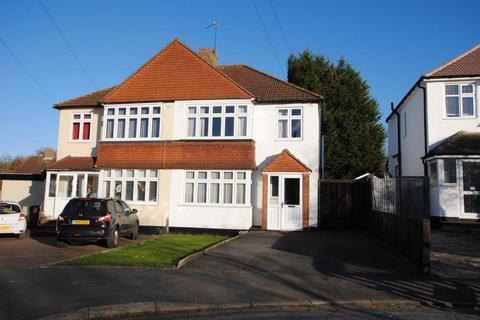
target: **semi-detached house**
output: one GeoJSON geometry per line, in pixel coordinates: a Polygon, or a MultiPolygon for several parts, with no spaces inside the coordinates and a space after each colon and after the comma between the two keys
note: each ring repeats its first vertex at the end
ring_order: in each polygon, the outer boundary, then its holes
{"type": "Polygon", "coordinates": [[[248,229],[255,226],[273,230],[300,230],[317,226],[317,187],[319,178],[321,117],[320,96],[244,65],[216,65],[216,51],[202,48],[198,54],[177,39],[166,47],[119,85],[55,104],[60,114],[58,137],[57,160],[46,167],[44,213],[55,219],[71,198],[92,196],[121,198],[138,211],[141,226],[154,228],[173,227],[234,229],[248,229]]]}

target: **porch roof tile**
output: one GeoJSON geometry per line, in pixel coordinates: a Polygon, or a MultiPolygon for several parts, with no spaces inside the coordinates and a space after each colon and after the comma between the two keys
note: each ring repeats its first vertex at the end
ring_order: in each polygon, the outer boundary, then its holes
{"type": "Polygon", "coordinates": [[[95,170],[95,166],[96,158],[94,157],[76,157],[68,156],[63,158],[48,165],[46,169],[49,170],[61,170],[82,171],[91,171],[95,170]]]}
{"type": "Polygon", "coordinates": [[[96,165],[99,168],[147,168],[170,169],[235,169],[256,170],[255,155],[255,145],[253,140],[216,140],[202,141],[181,140],[177,141],[149,142],[104,142],[99,144],[98,157],[96,165]]]}
{"type": "Polygon", "coordinates": [[[263,170],[263,172],[309,172],[312,170],[302,162],[286,149],[284,149],[281,153],[276,156],[263,170]]]}
{"type": "Polygon", "coordinates": [[[454,156],[452,155],[463,156],[480,156],[480,132],[474,132],[460,131],[455,134],[449,137],[429,151],[424,158],[430,158],[428,157],[447,155],[454,156]]]}

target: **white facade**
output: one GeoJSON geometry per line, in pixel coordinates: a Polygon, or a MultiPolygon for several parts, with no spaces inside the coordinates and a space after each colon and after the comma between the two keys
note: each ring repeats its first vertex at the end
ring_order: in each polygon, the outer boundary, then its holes
{"type": "MultiPolygon", "coordinates": [[[[92,172],[60,171],[48,170],[46,186],[56,183],[45,190],[45,213],[54,219],[58,216],[69,199],[75,196],[84,196],[88,194],[85,183],[79,188],[79,176],[87,174],[98,176],[98,185],[95,189],[100,197],[119,196],[137,210],[141,226],[234,229],[248,229],[253,226],[262,226],[262,169],[278,154],[287,149],[312,170],[309,180],[309,227],[317,227],[317,193],[320,159],[320,109],[317,103],[278,104],[256,104],[250,100],[214,100],[212,101],[180,101],[165,103],[145,103],[106,105],[102,108],[88,109],[60,110],[60,126],[64,135],[59,134],[58,151],[61,156],[86,156],[95,155],[99,141],[113,141],[117,143],[141,141],[210,140],[254,140],[257,170],[204,170],[210,176],[214,172],[246,172],[246,181],[235,181],[233,188],[233,197],[237,197],[237,183],[246,185],[244,203],[221,204],[201,203],[187,203],[185,199],[186,173],[190,170],[150,168],[146,172],[158,170],[158,175],[155,179],[157,189],[155,201],[136,201],[138,191],[127,191],[127,170],[119,168],[104,168],[92,172]],[[227,109],[223,109],[223,117],[231,116],[235,117],[235,131],[233,136],[212,136],[212,118],[210,118],[209,136],[202,136],[197,126],[195,137],[190,133],[188,118],[196,117],[198,126],[200,119],[206,115],[200,113],[200,107],[211,107],[218,106],[236,106],[235,114],[225,114],[227,109]],[[140,128],[136,127],[136,138],[128,137],[129,127],[129,108],[138,108],[138,112],[144,107],[161,109],[156,114],[148,116],[152,125],[152,118],[157,117],[161,120],[158,136],[143,138],[139,136],[140,128]],[[91,139],[83,143],[70,141],[71,132],[71,121],[73,113],[87,113],[94,114],[91,139]],[[293,124],[292,120],[301,120],[301,136],[279,138],[279,110],[288,111],[286,130],[290,136],[293,124]],[[118,133],[118,121],[122,119],[126,119],[122,123],[124,135],[118,133]],[[116,125],[109,134],[107,123],[109,119],[116,125]],[[115,182],[119,181],[120,193],[116,194],[115,182]],[[197,107],[196,115],[192,115],[191,106],[197,107]],[[115,171],[121,171],[121,177],[113,177],[115,171]],[[108,115],[109,109],[114,109],[114,115],[108,115]],[[293,108],[301,115],[292,115],[293,108]],[[74,148],[76,144],[83,146],[78,150],[74,148]],[[128,192],[133,193],[125,198],[128,192]],[[83,150],[85,145],[88,150],[83,150]]],[[[298,205],[298,215],[301,221],[302,206],[298,205]]],[[[145,185],[148,198],[150,178],[145,185]]],[[[223,121],[221,131],[225,130],[225,121],[223,121]]],[[[139,180],[132,178],[135,183],[139,180]]],[[[137,121],[143,116],[139,115],[137,121]]]]}
{"type": "MultiPolygon", "coordinates": [[[[474,77],[472,78],[426,79],[422,79],[419,85],[426,88],[426,99],[424,99],[424,90],[417,86],[413,88],[409,95],[396,110],[400,114],[401,172],[402,176],[425,176],[423,156],[446,139],[460,131],[480,132],[479,104],[480,100],[480,78],[474,77]],[[458,94],[452,96],[459,98],[458,115],[448,115],[447,107],[448,91],[447,86],[458,86],[458,94]],[[468,98],[469,102],[473,100],[473,108],[465,102],[465,111],[462,103],[464,97],[468,98]],[[425,129],[424,113],[427,119],[425,129]],[[426,110],[424,110],[424,100],[426,100],[426,110]],[[468,92],[463,95],[462,90],[468,92]],[[463,89],[465,85],[469,89],[463,89]]],[[[432,216],[452,218],[467,218],[472,219],[479,218],[479,214],[465,212],[462,162],[472,157],[454,156],[457,162],[455,171],[456,177],[455,183],[443,183],[445,175],[442,159],[450,158],[440,156],[429,159],[425,162],[437,161],[436,170],[430,169],[428,174],[431,179],[431,170],[435,171],[438,178],[437,182],[431,183],[430,194],[430,211],[432,216]]],[[[387,122],[388,126],[388,140],[389,174],[394,176],[399,172],[394,169],[398,164],[398,150],[397,115],[393,112],[387,122]]]]}

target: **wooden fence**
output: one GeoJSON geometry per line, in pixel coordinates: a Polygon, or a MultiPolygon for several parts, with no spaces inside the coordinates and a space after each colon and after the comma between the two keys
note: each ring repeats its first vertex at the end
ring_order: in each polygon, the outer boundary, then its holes
{"type": "Polygon", "coordinates": [[[359,182],[351,180],[321,180],[319,186],[319,212],[318,223],[320,228],[362,227],[366,225],[368,213],[371,207],[371,195],[369,181],[363,181],[359,182]]]}
{"type": "Polygon", "coordinates": [[[408,177],[410,178],[384,179],[378,179],[358,181],[348,180],[321,180],[319,184],[319,213],[318,220],[319,228],[365,228],[402,253],[425,273],[430,273],[430,221],[428,217],[428,182],[422,177],[408,177]]]}

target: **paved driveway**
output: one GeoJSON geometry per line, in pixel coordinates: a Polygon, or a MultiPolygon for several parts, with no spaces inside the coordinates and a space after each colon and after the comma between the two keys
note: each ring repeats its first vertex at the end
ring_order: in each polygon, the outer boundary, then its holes
{"type": "MultiPolygon", "coordinates": [[[[106,250],[106,248],[97,244],[75,244],[65,248],[58,248],[56,245],[56,240],[54,236],[46,235],[30,236],[28,233],[26,239],[22,240],[17,240],[14,236],[0,235],[0,268],[37,268],[41,266],[51,264],[66,259],[98,252],[106,250]]],[[[121,237],[119,244],[120,246],[135,242],[135,241],[121,237]]]]}
{"type": "Polygon", "coordinates": [[[427,301],[471,304],[480,302],[480,284],[474,281],[467,282],[428,277],[417,274],[383,246],[381,242],[367,233],[356,231],[335,232],[331,231],[297,233],[251,232],[214,250],[178,270],[166,270],[150,268],[100,267],[53,267],[37,269],[0,268],[0,319],[29,319],[74,310],[82,307],[156,300],[159,303],[194,303],[211,304],[321,300],[329,302],[408,299],[427,301]],[[19,298],[29,303],[19,304],[19,298]]]}

